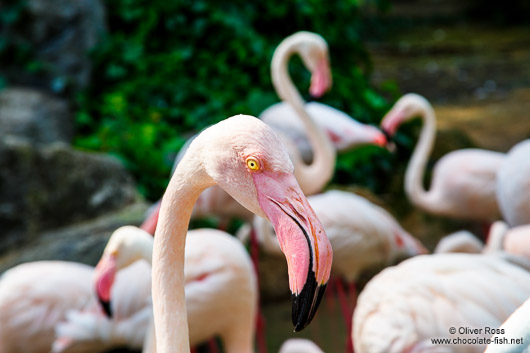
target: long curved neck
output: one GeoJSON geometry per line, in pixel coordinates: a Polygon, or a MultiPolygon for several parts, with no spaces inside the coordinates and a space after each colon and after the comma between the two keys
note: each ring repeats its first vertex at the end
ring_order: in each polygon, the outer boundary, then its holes
{"type": "Polygon", "coordinates": [[[159,219],[154,242],[152,271],[153,275],[152,291],[156,338],[156,346],[159,353],[190,353],[185,293],[184,260],[185,239],[193,206],[199,195],[208,185],[203,182],[199,172],[192,170],[190,159],[183,158],[171,179],[161,204],[159,219]]]}
{"type": "Polygon", "coordinates": [[[405,190],[410,200],[415,204],[427,210],[433,210],[438,207],[430,201],[431,195],[424,187],[423,182],[426,164],[432,150],[435,138],[436,128],[436,121],[434,113],[431,107],[424,107],[422,114],[423,124],[419,139],[417,143],[407,168],[405,175],[405,190]]]}
{"type": "Polygon", "coordinates": [[[299,183],[302,190],[305,194],[312,194],[320,192],[333,175],[336,158],[336,152],[333,146],[325,134],[318,127],[305,110],[303,100],[288,74],[288,62],[291,56],[294,52],[292,46],[287,45],[278,47],[274,54],[271,66],[272,78],[273,84],[279,97],[290,104],[303,123],[313,150],[313,160],[310,165],[306,165],[303,161],[299,153],[291,154],[292,161],[295,167],[295,175],[299,183]]]}

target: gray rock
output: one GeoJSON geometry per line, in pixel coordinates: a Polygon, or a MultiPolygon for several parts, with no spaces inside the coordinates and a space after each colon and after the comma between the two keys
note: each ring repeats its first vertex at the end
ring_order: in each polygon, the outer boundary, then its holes
{"type": "Polygon", "coordinates": [[[2,73],[7,76],[11,83],[37,85],[51,90],[57,93],[61,92],[70,84],[77,88],[88,86],[91,69],[91,63],[88,56],[89,50],[93,48],[102,34],[105,30],[104,8],[99,0],[28,0],[23,14],[18,20],[6,27],[6,34],[12,42],[17,43],[24,47],[28,47],[34,50],[35,59],[44,65],[45,76],[40,73],[30,73],[26,68],[16,67],[1,68],[2,73]]]}
{"type": "Polygon", "coordinates": [[[136,203],[132,205],[93,220],[69,226],[64,228],[42,233],[34,240],[25,245],[11,251],[0,257],[0,273],[12,267],[25,262],[45,260],[51,260],[74,261],[94,266],[100,258],[108,239],[114,230],[124,225],[136,225],[140,223],[148,206],[143,203],[136,203]]]}
{"type": "Polygon", "coordinates": [[[0,91],[0,137],[7,135],[14,135],[28,140],[33,143],[46,143],[59,142],[70,143],[73,135],[73,121],[69,106],[67,101],[32,89],[14,88],[10,88],[0,91]]]}
{"type": "Polygon", "coordinates": [[[115,159],[105,155],[76,151],[63,144],[54,144],[42,146],[37,149],[27,142],[10,137],[0,140],[0,253],[34,239],[40,232],[92,218],[123,207],[134,202],[139,198],[133,181],[120,162],[115,159]]]}

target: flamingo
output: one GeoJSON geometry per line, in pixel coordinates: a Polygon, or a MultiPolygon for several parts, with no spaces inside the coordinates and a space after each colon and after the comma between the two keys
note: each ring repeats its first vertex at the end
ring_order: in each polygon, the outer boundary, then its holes
{"type": "Polygon", "coordinates": [[[302,339],[298,338],[296,339],[289,339],[284,342],[280,348],[279,353],[324,353],[315,343],[307,339],[302,339]]]}
{"type": "Polygon", "coordinates": [[[474,254],[437,254],[418,256],[405,261],[396,266],[384,270],[371,280],[360,295],[353,319],[352,337],[356,353],[437,352],[483,352],[486,344],[466,345],[433,345],[431,338],[489,338],[492,334],[485,331],[470,333],[457,332],[456,336],[449,333],[450,327],[466,327],[474,329],[487,327],[496,328],[519,306],[530,296],[530,272],[525,268],[498,256],[474,254]]]}
{"type": "MultiPolygon", "coordinates": [[[[271,66],[272,81],[277,94],[284,101],[265,110],[259,117],[278,132],[289,149],[291,159],[295,167],[295,175],[304,193],[308,195],[319,192],[329,181],[333,175],[336,157],[336,150],[342,150],[365,144],[386,145],[386,136],[376,128],[359,123],[340,111],[322,104],[314,103],[305,104],[288,73],[288,62],[293,54],[298,54],[311,73],[311,82],[310,91],[313,96],[322,96],[331,86],[332,81],[329,63],[328,47],[326,41],[319,35],[309,32],[298,32],[282,40],[276,49],[273,56],[271,66]]],[[[214,215],[223,218],[237,217],[251,223],[253,214],[237,203],[219,187],[213,186],[204,191],[198,199],[191,217],[196,218],[214,215]]],[[[159,203],[141,227],[152,234],[155,230],[159,207],[159,203]]],[[[175,159],[174,169],[184,154],[192,139],[190,139],[183,147],[175,159]]]]}
{"type": "Polygon", "coordinates": [[[530,317],[530,299],[528,299],[515,311],[510,316],[499,328],[498,332],[491,338],[492,342],[487,347],[484,353],[526,353],[530,352],[529,344],[530,340],[530,322],[528,318],[530,317]]]}
{"type": "Polygon", "coordinates": [[[156,230],[153,254],[153,283],[152,290],[157,351],[162,353],[177,352],[189,352],[189,342],[184,291],[184,250],[185,236],[194,203],[205,188],[218,184],[249,210],[272,221],[274,225],[283,251],[287,259],[290,289],[293,294],[293,324],[296,332],[308,325],[315,314],[329,277],[332,259],[332,249],[324,230],[304,196],[293,174],[293,167],[286,150],[270,127],[254,117],[240,115],[225,120],[203,131],[190,145],[187,152],[175,170],[161,203],[158,226],[156,230]]]}
{"type": "Polygon", "coordinates": [[[69,347],[68,352],[86,352],[103,351],[114,346],[134,346],[143,342],[137,338],[138,328],[145,328],[151,315],[150,306],[146,309],[150,283],[145,281],[145,275],[149,275],[149,265],[139,263],[117,274],[113,295],[120,298],[125,297],[129,300],[121,300],[115,308],[116,319],[112,324],[106,320],[100,311],[92,285],[92,278],[94,269],[90,266],[72,262],[58,261],[38,261],[20,265],[6,271],[0,281],[0,353],[49,353],[52,347],[69,347]],[[84,328],[83,332],[102,337],[100,341],[96,342],[89,340],[75,342],[75,346],[71,346],[71,341],[63,340],[54,344],[54,331],[59,324],[65,320],[74,320],[74,316],[84,328]],[[134,297],[129,296],[131,292],[135,293],[134,297]]]}
{"type": "Polygon", "coordinates": [[[486,253],[490,253],[498,251],[503,251],[518,256],[530,259],[530,225],[525,225],[509,228],[508,224],[502,221],[496,221],[492,225],[484,252],[486,253]]]}
{"type": "Polygon", "coordinates": [[[423,125],[419,139],[407,168],[405,176],[405,192],[413,204],[431,213],[455,218],[484,221],[492,221],[498,218],[499,214],[495,193],[496,177],[497,172],[504,160],[504,154],[480,149],[465,149],[452,152],[444,156],[434,167],[431,189],[426,191],[423,185],[425,167],[434,142],[436,129],[436,118],[432,107],[426,99],[416,94],[407,94],[401,98],[386,115],[380,125],[390,136],[394,135],[401,124],[417,116],[423,118],[423,125]]]}
{"type": "Polygon", "coordinates": [[[440,240],[436,246],[434,253],[482,253],[485,245],[470,232],[465,230],[461,230],[447,235],[440,240]]]}
{"type": "MultiPolygon", "coordinates": [[[[188,232],[185,252],[185,268],[186,304],[188,312],[190,342],[193,347],[217,335],[221,336],[226,352],[253,352],[254,324],[257,302],[257,292],[256,279],[250,259],[245,249],[239,241],[223,232],[211,229],[202,229],[188,232]]],[[[59,324],[57,330],[58,336],[54,345],[54,353],[65,352],[79,344],[88,345],[89,343],[100,351],[125,343],[123,337],[136,337],[128,343],[129,347],[138,349],[144,346],[144,352],[155,352],[152,323],[148,327],[148,320],[143,320],[140,325],[116,328],[115,322],[120,320],[123,314],[116,310],[131,302],[143,302],[142,311],[147,310],[152,321],[152,314],[150,302],[151,278],[150,270],[153,239],[147,232],[132,226],[126,226],[115,231],[111,237],[97,266],[94,281],[98,297],[108,315],[113,314],[111,320],[100,313],[70,313],[67,321],[59,324]],[[114,288],[114,277],[135,266],[135,278],[129,276],[129,280],[136,283],[137,290],[119,291],[114,288]]]]}
{"type": "Polygon", "coordinates": [[[530,153],[530,139],[521,142],[510,149],[504,162],[501,166],[497,174],[496,196],[503,217],[511,227],[530,224],[530,177],[530,161],[529,157],[530,153]]]}

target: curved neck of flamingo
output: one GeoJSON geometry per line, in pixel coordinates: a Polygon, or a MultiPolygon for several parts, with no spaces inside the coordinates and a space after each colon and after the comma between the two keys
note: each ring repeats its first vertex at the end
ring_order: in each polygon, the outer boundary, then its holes
{"type": "Polygon", "coordinates": [[[206,187],[211,186],[201,175],[201,171],[193,170],[191,158],[183,158],[171,179],[162,201],[159,216],[159,220],[154,241],[152,275],[152,290],[154,319],[156,331],[156,345],[158,353],[190,353],[186,303],[184,291],[185,284],[184,269],[185,239],[193,207],[199,195],[206,187]]]}
{"type": "Polygon", "coordinates": [[[291,153],[291,158],[295,167],[295,176],[302,190],[306,194],[313,194],[321,191],[333,175],[336,158],[336,152],[329,139],[308,114],[305,109],[305,103],[292,81],[288,72],[288,62],[290,58],[295,52],[293,44],[286,44],[277,48],[274,54],[271,65],[272,81],[278,96],[283,100],[290,104],[302,121],[313,150],[313,162],[309,165],[304,163],[300,153],[291,153]]]}
{"type": "Polygon", "coordinates": [[[433,109],[430,107],[423,107],[421,116],[423,123],[421,133],[410,160],[405,175],[405,191],[412,202],[421,207],[428,210],[435,211],[440,205],[431,201],[432,196],[432,192],[426,190],[423,183],[426,165],[434,144],[436,131],[436,120],[433,109]]]}

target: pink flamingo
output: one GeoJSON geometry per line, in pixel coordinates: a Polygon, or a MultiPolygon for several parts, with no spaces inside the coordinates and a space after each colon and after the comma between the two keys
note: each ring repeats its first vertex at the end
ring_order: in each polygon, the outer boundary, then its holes
{"type": "Polygon", "coordinates": [[[0,353],[49,353],[53,348],[68,347],[68,352],[99,352],[115,346],[125,346],[134,347],[143,342],[137,338],[138,329],[145,329],[151,316],[151,309],[146,300],[149,294],[149,281],[145,281],[145,275],[149,275],[149,265],[139,263],[117,274],[115,287],[112,294],[116,297],[129,299],[120,301],[115,308],[116,318],[112,323],[105,319],[98,306],[92,285],[93,267],[72,262],[52,261],[39,261],[19,265],[5,272],[0,281],[0,353]],[[55,331],[64,320],[76,321],[87,339],[74,341],[62,340],[54,345],[55,331]],[[136,293],[131,297],[130,292],[136,293]]]}
{"type": "Polygon", "coordinates": [[[426,99],[416,94],[407,94],[401,98],[387,114],[381,123],[381,127],[392,137],[401,124],[417,116],[423,118],[423,125],[419,139],[407,168],[405,176],[405,192],[413,204],[431,213],[455,218],[485,221],[492,221],[498,218],[499,214],[495,193],[496,177],[497,171],[504,160],[504,155],[500,153],[478,149],[465,149],[452,152],[444,156],[434,167],[431,189],[426,191],[423,185],[425,167],[434,142],[436,129],[436,119],[432,107],[426,99]]]}
{"type": "MultiPolygon", "coordinates": [[[[189,231],[185,249],[185,269],[186,303],[189,326],[190,343],[192,347],[218,335],[222,338],[226,352],[253,352],[254,324],[257,301],[257,293],[256,280],[251,261],[245,249],[240,242],[223,232],[209,229],[189,231]]],[[[89,342],[101,349],[115,348],[110,345],[122,342],[116,336],[135,337],[134,346],[128,341],[129,346],[137,349],[144,346],[144,352],[155,352],[152,322],[148,332],[148,321],[152,320],[152,313],[149,301],[151,286],[150,264],[153,245],[153,237],[139,228],[128,226],[119,229],[112,235],[97,267],[94,280],[97,296],[108,314],[113,314],[111,320],[98,313],[70,315],[68,322],[59,324],[54,353],[64,352],[81,342],[85,344],[89,342]],[[115,310],[132,301],[143,301],[144,305],[141,309],[148,310],[148,316],[151,320],[143,320],[141,325],[116,329],[115,322],[120,320],[120,312],[115,310]],[[128,278],[142,290],[117,291],[114,287],[114,277],[140,264],[145,265],[135,271],[136,278],[128,278]],[[100,323],[96,325],[86,323],[100,323]]]]}
{"type": "MultiPolygon", "coordinates": [[[[326,185],[333,175],[336,157],[336,150],[350,149],[363,144],[375,144],[381,146],[386,145],[386,138],[382,132],[373,127],[361,124],[336,109],[317,103],[305,104],[288,73],[288,62],[294,54],[299,54],[305,65],[312,73],[310,92],[317,97],[323,95],[331,86],[331,77],[327,42],[320,36],[310,32],[298,32],[283,40],[274,53],[271,65],[272,81],[278,96],[285,102],[276,104],[263,112],[259,117],[278,131],[289,150],[292,161],[295,167],[295,175],[304,193],[313,194],[320,191],[326,185]]],[[[216,185],[205,190],[198,199],[191,217],[196,218],[214,215],[223,218],[231,218],[236,217],[250,222],[253,216],[249,211],[236,202],[225,192],[216,185]]],[[[159,204],[141,227],[150,233],[154,233],[159,208],[159,204]]],[[[174,168],[183,156],[191,140],[181,149],[175,161],[174,168]]]]}
{"type": "Polygon", "coordinates": [[[283,343],[278,353],[324,353],[316,344],[309,340],[297,338],[298,339],[289,339],[283,343]]]}
{"type": "Polygon", "coordinates": [[[185,236],[194,203],[205,188],[218,184],[249,210],[270,220],[274,224],[283,251],[287,259],[291,291],[293,295],[293,323],[296,331],[303,329],[313,318],[329,278],[332,259],[331,247],[323,229],[294,178],[292,164],[285,149],[278,138],[269,127],[257,119],[247,116],[236,116],[223,121],[203,131],[190,145],[187,152],[176,169],[161,203],[159,222],[156,231],[153,255],[153,301],[157,351],[162,353],[175,352],[189,352],[189,342],[184,290],[184,250],[185,236]]]}
{"type": "Polygon", "coordinates": [[[509,151],[505,160],[501,166],[497,174],[496,197],[503,217],[511,227],[530,224],[530,178],[528,177],[530,174],[530,140],[526,140],[517,144],[509,151]]]}
{"type": "Polygon", "coordinates": [[[518,308],[510,316],[499,328],[498,332],[493,336],[491,337],[492,343],[490,343],[484,353],[495,353],[528,352],[528,343],[530,340],[530,329],[529,325],[530,309],[530,299],[528,299],[518,308]]]}
{"type": "Polygon", "coordinates": [[[492,226],[484,252],[489,253],[499,251],[503,251],[515,255],[530,259],[530,225],[525,225],[509,228],[508,224],[502,221],[495,221],[492,226]]]}
{"type": "Polygon", "coordinates": [[[430,341],[434,338],[491,338],[491,332],[456,332],[456,336],[449,332],[449,327],[462,328],[496,328],[519,306],[530,296],[530,274],[527,270],[500,257],[474,254],[436,254],[419,256],[407,260],[396,266],[384,270],[371,280],[360,295],[353,319],[352,337],[356,353],[441,352],[478,353],[484,351],[487,344],[435,345],[430,341]]]}
{"type": "Polygon", "coordinates": [[[463,230],[447,235],[441,239],[436,246],[434,253],[483,253],[484,245],[478,238],[468,231],[463,230]]]}

